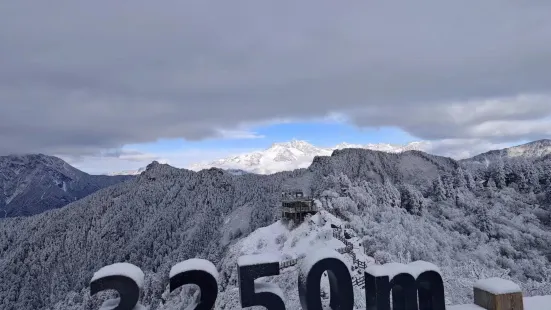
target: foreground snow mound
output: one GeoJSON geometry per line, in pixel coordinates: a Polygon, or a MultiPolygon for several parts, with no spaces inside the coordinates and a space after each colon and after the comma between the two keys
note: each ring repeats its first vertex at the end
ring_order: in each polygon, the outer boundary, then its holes
{"type": "MultiPolygon", "coordinates": [[[[549,309],[549,305],[551,304],[551,296],[535,296],[533,297],[524,297],[523,302],[524,310],[538,310],[549,309]]],[[[449,310],[485,310],[485,309],[476,305],[472,304],[467,304],[463,305],[455,305],[446,307],[449,310]]]]}
{"type": "MultiPolygon", "coordinates": [[[[331,227],[344,227],[344,223],[339,219],[325,211],[320,211],[293,229],[292,224],[279,221],[269,226],[257,229],[245,238],[232,245],[227,254],[222,261],[220,285],[221,292],[216,303],[215,309],[233,309],[240,308],[236,264],[240,257],[255,254],[264,254],[258,257],[271,257],[275,255],[280,257],[280,275],[260,279],[254,282],[263,283],[272,283],[278,285],[283,293],[286,309],[301,309],[298,293],[298,281],[300,262],[310,254],[322,249],[329,251],[344,251],[346,244],[333,237],[333,233],[338,234],[343,232],[331,227]],[[287,267],[287,262],[294,263],[287,267]]],[[[343,239],[353,245],[352,250],[341,255],[350,272],[353,279],[363,277],[362,273],[354,267],[354,255],[357,261],[370,265],[374,263],[374,259],[364,254],[358,238],[352,237],[348,239],[343,239]]],[[[355,302],[355,309],[365,308],[365,292],[358,286],[354,286],[355,302]]],[[[322,292],[326,297],[321,300],[328,305],[329,299],[329,283],[325,276],[320,283],[322,292]]]]}
{"type": "MultiPolygon", "coordinates": [[[[117,308],[119,304],[120,300],[119,298],[114,298],[116,299],[110,299],[105,301],[101,306],[99,310],[113,310],[117,308]]],[[[149,310],[149,308],[142,305],[138,303],[132,310],[149,310]]]]}

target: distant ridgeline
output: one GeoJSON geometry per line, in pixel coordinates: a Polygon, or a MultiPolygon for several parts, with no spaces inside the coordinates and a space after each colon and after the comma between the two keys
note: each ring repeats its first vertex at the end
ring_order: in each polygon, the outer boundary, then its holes
{"type": "MultiPolygon", "coordinates": [[[[366,310],[390,310],[392,305],[392,310],[445,310],[444,284],[438,268],[429,262],[417,261],[407,265],[399,264],[376,265],[367,268],[364,273],[366,306],[366,310]]],[[[314,310],[323,309],[320,285],[322,277],[328,276],[330,288],[329,306],[335,310],[352,310],[354,306],[353,282],[348,267],[340,254],[334,251],[322,249],[308,255],[302,259],[299,269],[298,286],[301,307],[305,310],[314,310]]],[[[286,310],[282,289],[273,283],[261,283],[255,280],[280,274],[280,262],[278,256],[267,254],[241,256],[237,261],[240,302],[242,307],[262,306],[269,310],[286,310]]],[[[128,263],[119,263],[104,267],[95,273],[90,283],[90,294],[94,295],[104,290],[116,290],[119,294],[119,298],[105,301],[100,309],[133,310],[146,308],[138,303],[144,281],[144,274],[140,268],[128,263]]],[[[169,283],[171,292],[185,285],[193,284],[199,287],[200,292],[198,300],[188,309],[199,310],[212,310],[218,295],[218,271],[212,262],[202,259],[190,259],[172,266],[169,276],[169,283]]],[[[509,294],[492,293],[491,285],[485,284],[475,288],[475,303],[487,309],[506,309],[515,310],[519,309],[514,302],[519,300],[522,308],[522,294],[516,284],[502,282],[498,279],[491,279],[494,286],[506,286],[509,294]],[[508,297],[509,304],[501,308],[494,301],[495,295],[508,297]]]]}

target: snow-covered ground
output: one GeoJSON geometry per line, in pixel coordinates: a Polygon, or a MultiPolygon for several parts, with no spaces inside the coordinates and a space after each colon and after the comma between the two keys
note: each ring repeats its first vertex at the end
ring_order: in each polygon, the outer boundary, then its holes
{"type": "MultiPolygon", "coordinates": [[[[345,243],[333,237],[334,230],[331,225],[343,227],[344,223],[339,219],[324,210],[306,220],[295,228],[291,228],[289,224],[279,221],[271,225],[258,229],[245,238],[232,245],[227,255],[222,261],[222,270],[220,284],[222,291],[219,295],[215,308],[220,309],[233,309],[240,308],[236,264],[240,256],[255,254],[271,254],[280,257],[280,265],[287,261],[303,257],[319,249],[337,250],[345,248],[345,243]]],[[[280,275],[261,279],[257,283],[267,282],[277,284],[283,291],[286,309],[301,309],[298,294],[298,280],[300,261],[295,265],[280,269],[280,275]]],[[[374,259],[364,254],[358,238],[352,237],[347,241],[353,244],[353,250],[356,255],[356,259],[369,265],[374,264],[374,259]]],[[[360,287],[354,286],[355,303],[355,309],[365,308],[365,293],[360,287]]],[[[342,255],[347,265],[353,278],[362,276],[359,269],[354,268],[353,258],[348,252],[342,255]]],[[[326,294],[330,293],[327,279],[322,279],[321,288],[326,294]]],[[[323,301],[328,304],[329,298],[323,301]]]]}
{"type": "MultiPolygon", "coordinates": [[[[517,293],[522,292],[521,287],[511,281],[497,278],[481,279],[473,286],[477,288],[497,295],[502,294],[517,293]]],[[[535,297],[527,297],[523,298],[524,310],[542,310],[550,308],[551,300],[551,296],[537,296],[535,297]]],[[[466,305],[456,305],[447,307],[450,310],[482,310],[485,309],[473,304],[468,304],[466,305]]]]}
{"type": "MultiPolygon", "coordinates": [[[[527,297],[523,298],[524,310],[543,310],[551,308],[551,296],[535,296],[533,297],[527,297]]],[[[481,307],[473,304],[468,304],[466,305],[459,305],[447,306],[447,310],[485,310],[481,307]]]]}
{"type": "Polygon", "coordinates": [[[550,309],[551,307],[551,295],[547,296],[542,296],[526,297],[523,299],[524,303],[524,310],[539,310],[550,309]]]}

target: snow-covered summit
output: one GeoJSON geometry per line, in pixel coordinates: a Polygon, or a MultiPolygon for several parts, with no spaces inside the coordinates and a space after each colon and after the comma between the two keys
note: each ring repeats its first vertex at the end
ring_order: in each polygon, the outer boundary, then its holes
{"type": "Polygon", "coordinates": [[[40,167],[49,168],[64,172],[70,174],[74,174],[75,169],[69,165],[61,159],[57,157],[41,154],[29,154],[27,155],[9,155],[0,157],[0,162],[3,167],[14,167],[18,166],[31,168],[35,168],[40,167]]]}
{"type": "Polygon", "coordinates": [[[316,147],[306,141],[302,140],[292,139],[291,141],[287,142],[285,142],[273,143],[271,147],[273,149],[283,148],[284,149],[289,149],[293,148],[301,151],[305,153],[319,152],[319,149],[324,149],[322,148],[316,147]]]}
{"type": "Polygon", "coordinates": [[[191,165],[189,169],[196,170],[207,169],[211,167],[218,167],[224,169],[240,170],[252,173],[263,174],[271,174],[276,172],[293,170],[308,167],[316,156],[330,156],[334,150],[338,150],[348,148],[358,148],[395,153],[411,150],[423,150],[426,146],[426,142],[413,142],[406,145],[396,145],[383,143],[379,144],[371,144],[361,145],[359,144],[341,143],[333,147],[320,147],[312,145],[306,141],[294,139],[288,142],[274,143],[267,149],[229,157],[210,162],[199,163],[191,165]]]}
{"type": "Polygon", "coordinates": [[[305,141],[295,140],[288,142],[272,144],[268,149],[229,157],[211,162],[194,164],[189,167],[194,171],[216,167],[224,169],[240,170],[253,173],[262,174],[269,174],[282,171],[308,167],[315,156],[327,156],[331,155],[332,149],[313,146],[305,141]]]}
{"type": "Polygon", "coordinates": [[[364,147],[360,144],[355,144],[344,142],[342,143],[340,143],[335,146],[334,149],[338,149],[353,148],[362,148],[364,147]]]}

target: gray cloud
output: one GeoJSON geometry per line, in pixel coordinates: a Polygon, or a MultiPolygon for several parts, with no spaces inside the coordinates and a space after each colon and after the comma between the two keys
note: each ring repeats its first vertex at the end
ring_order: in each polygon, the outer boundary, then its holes
{"type": "Polygon", "coordinates": [[[426,146],[422,150],[429,153],[450,157],[456,159],[462,159],[467,158],[492,150],[510,147],[520,143],[505,143],[493,142],[482,139],[445,139],[441,140],[435,140],[428,142],[426,146]]]}
{"type": "Polygon", "coordinates": [[[158,156],[134,150],[117,149],[113,150],[109,150],[101,152],[101,157],[111,158],[115,158],[123,160],[139,162],[147,161],[150,162],[156,160],[161,160],[158,156]]]}
{"type": "Polygon", "coordinates": [[[268,121],[275,118],[315,118],[338,112],[348,114],[351,121],[360,126],[397,126],[422,139],[483,139],[489,141],[517,140],[551,134],[545,118],[551,116],[551,105],[546,94],[551,93],[551,3],[546,1],[470,0],[451,2],[433,0],[407,1],[372,1],[345,5],[331,1],[279,1],[267,2],[234,1],[214,4],[201,1],[81,1],[52,0],[45,2],[22,0],[0,2],[0,153],[35,152],[80,155],[160,138],[181,137],[193,140],[220,135],[221,130],[239,130],[241,124],[268,121]],[[523,130],[510,130],[512,124],[523,130]]]}
{"type": "Polygon", "coordinates": [[[416,136],[431,140],[444,139],[474,139],[478,141],[485,140],[495,142],[500,142],[526,140],[533,140],[551,136],[551,96],[519,96],[515,97],[486,100],[478,100],[436,105],[421,104],[414,106],[405,106],[399,109],[386,106],[366,108],[350,113],[352,121],[360,125],[396,125],[416,136]],[[401,119],[401,123],[396,123],[397,117],[401,119]]]}

